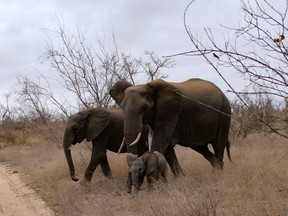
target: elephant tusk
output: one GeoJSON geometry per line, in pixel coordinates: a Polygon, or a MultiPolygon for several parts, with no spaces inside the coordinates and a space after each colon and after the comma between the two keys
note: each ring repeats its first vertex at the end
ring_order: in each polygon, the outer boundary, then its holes
{"type": "Polygon", "coordinates": [[[120,153],[124,145],[125,141],[125,137],[124,136],[121,144],[117,153],[118,155],[120,153]]]}
{"type": "Polygon", "coordinates": [[[153,135],[153,131],[150,126],[148,126],[149,130],[148,135],[148,151],[151,152],[152,144],[153,135]]]}
{"type": "Polygon", "coordinates": [[[142,132],[139,132],[136,138],[129,146],[133,146],[133,145],[137,144],[140,139],[142,132]]]}
{"type": "Polygon", "coordinates": [[[70,151],[73,145],[72,143],[68,148],[69,152],[70,151]]]}

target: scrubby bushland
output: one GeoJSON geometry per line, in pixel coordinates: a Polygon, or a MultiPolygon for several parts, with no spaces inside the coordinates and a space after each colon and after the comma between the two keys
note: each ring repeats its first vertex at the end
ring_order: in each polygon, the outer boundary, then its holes
{"type": "MultiPolygon", "coordinates": [[[[90,188],[86,188],[80,184],[71,181],[68,168],[63,151],[57,144],[62,142],[63,127],[56,123],[50,125],[44,124],[41,127],[44,133],[52,135],[51,128],[56,131],[52,141],[42,136],[37,136],[38,132],[31,128],[25,144],[14,134],[16,138],[14,145],[8,145],[0,150],[0,162],[9,166],[12,171],[21,175],[23,181],[39,193],[56,215],[72,216],[81,215],[187,215],[203,215],[207,216],[214,215],[246,215],[250,216],[263,215],[285,215],[288,210],[287,205],[288,200],[287,191],[288,185],[287,181],[288,175],[287,142],[283,137],[260,133],[249,134],[243,139],[236,138],[231,146],[232,162],[225,157],[225,165],[223,173],[213,173],[210,166],[200,154],[181,146],[176,146],[176,153],[186,175],[179,179],[174,179],[172,173],[168,172],[168,184],[158,184],[154,191],[149,191],[146,182],[136,197],[126,193],[127,166],[125,153],[119,155],[108,151],[108,158],[111,168],[113,180],[108,180],[103,177],[100,169],[96,169],[90,188]]],[[[82,145],[77,145],[72,148],[72,153],[75,160],[75,167],[80,176],[84,173],[90,157],[90,143],[82,145]]]]}

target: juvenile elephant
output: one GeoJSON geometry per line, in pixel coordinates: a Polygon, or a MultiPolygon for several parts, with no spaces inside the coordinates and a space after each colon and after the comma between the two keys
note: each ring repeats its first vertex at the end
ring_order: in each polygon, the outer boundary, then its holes
{"type": "Polygon", "coordinates": [[[130,174],[131,172],[132,182],[133,185],[138,191],[143,183],[145,175],[147,178],[148,186],[151,190],[154,181],[158,181],[160,177],[161,178],[162,178],[165,183],[167,180],[166,176],[167,172],[167,165],[165,157],[160,153],[156,151],[154,152],[146,152],[141,156],[134,160],[129,170],[130,174]]]}
{"type": "Polygon", "coordinates": [[[119,80],[111,88],[109,93],[116,102],[123,109],[124,115],[124,135],[127,143],[134,143],[135,137],[141,133],[143,129],[143,125],[147,124],[151,127],[153,132],[152,151],[158,151],[163,153],[174,175],[179,175],[182,171],[177,159],[173,146],[177,144],[190,148],[202,154],[211,164],[213,168],[223,168],[223,153],[224,155],[225,146],[230,160],[229,144],[228,135],[230,126],[231,114],[231,108],[228,99],[216,85],[208,81],[194,78],[180,83],[168,82],[161,80],[155,80],[146,84],[136,85],[134,86],[125,80],[119,80]],[[208,144],[212,144],[214,154],[208,148],[208,144]]]}
{"type": "MultiPolygon", "coordinates": [[[[111,172],[105,151],[109,150],[113,152],[117,152],[123,139],[123,111],[119,109],[92,108],[77,113],[69,117],[66,124],[63,141],[63,145],[70,172],[71,177],[73,181],[78,181],[78,176],[76,178],[74,166],[71,154],[71,146],[82,142],[85,138],[88,142],[92,140],[92,155],[84,176],[86,181],[91,181],[93,173],[98,165],[100,164],[104,175],[107,177],[111,177],[111,172]]],[[[141,137],[136,150],[138,154],[141,155],[147,150],[146,141],[147,143],[147,133],[141,137]]],[[[126,149],[126,145],[121,149],[121,153],[127,152],[126,149]]]]}

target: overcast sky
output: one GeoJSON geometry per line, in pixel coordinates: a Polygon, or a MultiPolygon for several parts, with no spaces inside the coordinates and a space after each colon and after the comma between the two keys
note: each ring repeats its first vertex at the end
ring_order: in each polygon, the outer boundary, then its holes
{"type": "MultiPolygon", "coordinates": [[[[65,28],[72,31],[77,25],[82,33],[91,37],[98,35],[102,37],[109,36],[114,32],[120,51],[134,55],[141,55],[146,51],[152,51],[161,56],[189,50],[192,45],[184,30],[183,21],[183,11],[190,1],[186,0],[177,1],[173,0],[123,0],[119,1],[105,0],[8,0],[0,0],[0,78],[1,82],[0,89],[0,96],[18,86],[16,76],[21,75],[32,77],[39,72],[46,74],[51,69],[39,63],[39,57],[45,49],[45,39],[47,39],[47,29],[52,29],[55,22],[56,17],[61,18],[65,23],[65,28]]],[[[192,30],[201,34],[201,29],[209,26],[217,32],[223,30],[219,25],[233,26],[239,23],[240,15],[240,5],[239,0],[199,0],[189,9],[188,24],[192,30]]],[[[190,57],[177,57],[175,59],[176,66],[167,72],[169,81],[181,81],[193,77],[200,77],[214,82],[221,87],[225,92],[228,88],[208,64],[200,58],[190,57]]],[[[226,74],[227,78],[241,88],[242,82],[233,80],[234,72],[226,74]]]]}

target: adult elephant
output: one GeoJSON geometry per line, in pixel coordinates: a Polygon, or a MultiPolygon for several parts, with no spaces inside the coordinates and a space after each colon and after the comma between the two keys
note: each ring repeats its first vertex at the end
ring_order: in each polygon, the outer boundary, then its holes
{"type": "MultiPolygon", "coordinates": [[[[104,175],[107,177],[111,177],[111,172],[105,151],[109,150],[113,152],[117,152],[123,139],[123,111],[119,109],[92,108],[77,113],[69,117],[66,124],[63,141],[63,146],[70,172],[71,177],[73,181],[79,181],[75,174],[75,170],[71,154],[71,146],[82,142],[85,138],[88,142],[92,141],[92,153],[90,161],[85,173],[84,180],[91,181],[93,173],[98,165],[100,164],[104,175]]],[[[141,137],[139,144],[136,149],[137,154],[142,155],[147,149],[146,145],[148,132],[141,137]]],[[[121,153],[127,152],[125,145],[120,152],[121,153]]],[[[132,181],[130,178],[128,181],[132,181]]]]}
{"type": "Polygon", "coordinates": [[[158,151],[163,153],[174,175],[178,175],[182,171],[172,146],[176,144],[188,147],[202,154],[211,164],[213,168],[223,168],[223,155],[226,146],[229,158],[230,160],[228,133],[229,134],[231,109],[229,101],[220,89],[214,84],[208,81],[194,78],[180,83],[168,82],[161,80],[156,80],[149,83],[135,86],[124,80],[120,80],[115,83],[110,90],[110,94],[116,102],[124,110],[124,135],[127,143],[133,143],[137,136],[143,129],[143,125],[149,124],[153,131],[152,151],[158,151]],[[212,144],[214,154],[208,148],[208,144],[212,144]]]}

